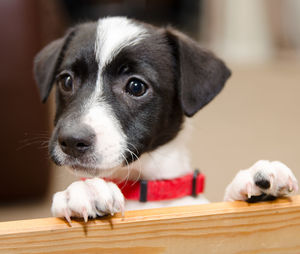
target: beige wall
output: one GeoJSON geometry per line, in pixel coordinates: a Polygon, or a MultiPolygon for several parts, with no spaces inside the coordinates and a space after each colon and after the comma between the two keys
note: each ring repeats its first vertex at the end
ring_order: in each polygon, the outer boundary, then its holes
{"type": "Polygon", "coordinates": [[[195,129],[191,144],[193,165],[200,168],[207,176],[206,196],[212,201],[218,201],[222,200],[224,189],[239,169],[247,168],[258,159],[281,160],[293,169],[298,180],[300,176],[300,99],[300,60],[278,60],[277,61],[254,66],[231,66],[233,74],[222,93],[210,104],[198,113],[195,119],[195,129]]]}

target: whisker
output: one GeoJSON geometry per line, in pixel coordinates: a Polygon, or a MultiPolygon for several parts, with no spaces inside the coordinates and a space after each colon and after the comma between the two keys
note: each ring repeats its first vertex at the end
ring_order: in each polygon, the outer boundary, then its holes
{"type": "Polygon", "coordinates": [[[48,148],[49,140],[43,140],[39,139],[38,141],[38,139],[36,140],[27,141],[25,140],[20,143],[24,143],[22,144],[18,147],[17,146],[16,151],[19,151],[32,145],[36,145],[36,144],[40,145],[37,147],[43,149],[48,148]]]}
{"type": "Polygon", "coordinates": [[[16,148],[16,151],[19,151],[23,149],[33,145],[37,145],[37,148],[41,149],[45,149],[48,148],[50,136],[50,131],[37,131],[33,133],[24,132],[24,139],[21,139],[19,142],[20,145],[16,148]]]}
{"type": "MultiPolygon", "coordinates": [[[[126,148],[125,149],[126,151],[130,153],[132,161],[134,161],[133,153],[130,149],[126,148]]],[[[129,164],[128,166],[128,170],[127,177],[129,178],[130,171],[129,170],[129,164]]]]}
{"type": "MultiPolygon", "coordinates": [[[[131,155],[133,159],[133,156],[135,156],[136,160],[137,161],[139,165],[138,170],[139,174],[137,178],[133,183],[132,185],[136,184],[140,178],[141,174],[141,164],[138,156],[128,148],[126,149],[131,155]]],[[[134,148],[134,145],[133,145],[129,143],[127,143],[133,146],[134,148]]],[[[138,154],[138,150],[135,148],[137,152],[138,154]]]]}
{"type": "Polygon", "coordinates": [[[47,137],[35,137],[33,138],[26,138],[19,141],[21,143],[33,141],[45,141],[50,139],[47,137]]]}
{"type": "MultiPolygon", "coordinates": [[[[126,185],[129,179],[129,171],[130,173],[129,169],[129,165],[128,161],[123,153],[121,153],[121,155],[124,159],[126,163],[127,167],[127,174],[125,178],[125,183],[124,185],[126,185]]],[[[123,182],[124,180],[123,178],[121,182],[123,182]]]]}
{"type": "Polygon", "coordinates": [[[139,153],[137,147],[136,149],[136,145],[135,147],[132,143],[129,142],[126,142],[127,144],[132,146],[136,153],[139,153]]]}

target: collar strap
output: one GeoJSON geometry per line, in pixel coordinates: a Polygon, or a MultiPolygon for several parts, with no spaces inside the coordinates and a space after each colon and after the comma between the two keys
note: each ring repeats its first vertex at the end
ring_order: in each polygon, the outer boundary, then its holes
{"type": "Polygon", "coordinates": [[[191,196],[196,197],[199,193],[203,193],[204,189],[205,180],[205,176],[196,169],[193,173],[177,178],[169,180],[155,180],[151,181],[141,180],[136,182],[134,181],[126,181],[119,183],[115,182],[118,185],[126,199],[131,200],[137,200],[141,202],[152,201],[159,201],[180,198],[187,196],[191,196]]]}

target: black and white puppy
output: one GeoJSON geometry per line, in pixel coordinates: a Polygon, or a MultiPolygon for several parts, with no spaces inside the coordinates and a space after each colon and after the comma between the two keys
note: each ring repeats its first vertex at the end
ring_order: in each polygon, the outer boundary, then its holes
{"type": "MultiPolygon", "coordinates": [[[[52,211],[54,215],[68,218],[75,216],[84,218],[122,211],[125,205],[127,210],[160,206],[183,205],[208,202],[202,194],[196,198],[189,196],[174,200],[141,203],[137,201],[126,201],[116,184],[100,178],[138,180],[173,179],[192,172],[189,162],[189,158],[185,145],[185,137],[189,135],[186,121],[216,96],[220,92],[230,75],[230,71],[222,61],[183,34],[171,28],[159,28],[122,17],[101,18],[98,22],[80,24],[70,29],[63,38],[54,41],[47,46],[36,56],[34,70],[42,101],[45,102],[53,86],[56,85],[56,96],[57,110],[55,120],[55,127],[49,146],[51,157],[56,164],[68,166],[78,176],[93,177],[85,181],[74,182],[64,191],[56,193],[53,198],[52,211]]],[[[293,174],[284,164],[277,162],[260,161],[247,170],[240,171],[226,191],[224,200],[245,200],[253,196],[269,195],[276,196],[286,195],[293,190],[297,191],[297,182],[293,174]]]]}

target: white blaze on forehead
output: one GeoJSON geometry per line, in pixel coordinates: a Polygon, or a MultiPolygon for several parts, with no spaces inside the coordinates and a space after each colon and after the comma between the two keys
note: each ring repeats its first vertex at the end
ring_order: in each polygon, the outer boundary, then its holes
{"type": "Polygon", "coordinates": [[[102,169],[109,169],[120,165],[124,159],[124,154],[126,150],[126,142],[127,138],[123,131],[120,123],[113,111],[112,106],[102,99],[103,93],[103,80],[102,76],[104,67],[111,62],[114,57],[125,47],[129,45],[134,45],[147,35],[147,30],[141,26],[126,18],[122,17],[115,17],[111,18],[100,19],[97,26],[95,48],[96,59],[99,66],[97,79],[95,89],[93,93],[85,105],[85,109],[86,113],[83,121],[95,131],[96,137],[95,151],[99,157],[99,164],[96,166],[102,169]]]}
{"type": "Polygon", "coordinates": [[[136,23],[124,17],[111,17],[107,18],[101,19],[98,22],[96,38],[95,47],[96,59],[99,65],[100,73],[104,66],[108,64],[124,47],[130,45],[134,45],[137,43],[147,35],[147,30],[143,26],[136,23]]]}

